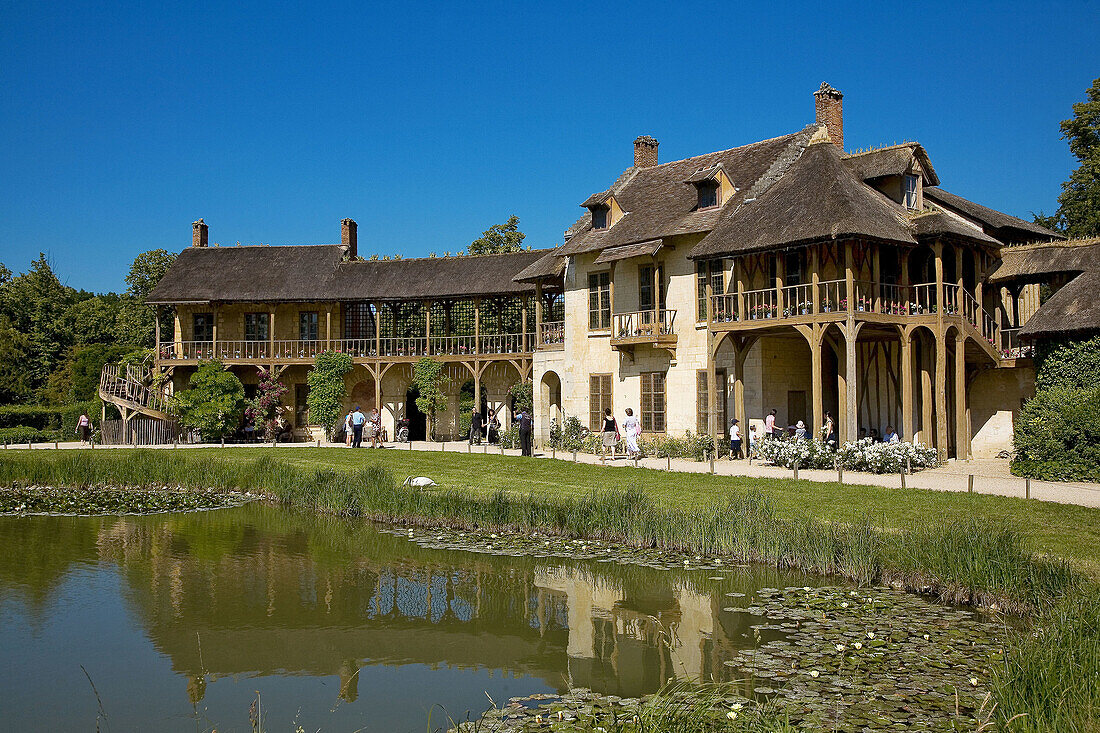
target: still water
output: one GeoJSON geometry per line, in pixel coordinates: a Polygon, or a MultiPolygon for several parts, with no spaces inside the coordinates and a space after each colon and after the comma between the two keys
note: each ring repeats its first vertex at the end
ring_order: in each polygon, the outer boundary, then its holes
{"type": "Polygon", "coordinates": [[[728,681],[737,673],[722,662],[755,643],[748,614],[722,610],[760,587],[817,584],[810,578],[752,567],[714,572],[663,570],[588,561],[541,560],[426,549],[360,521],[300,514],[270,506],[252,505],[208,512],[138,517],[0,517],[0,719],[11,730],[94,730],[100,714],[100,730],[250,731],[249,709],[259,694],[267,730],[380,731],[423,731],[444,725],[446,714],[458,720],[512,696],[587,687],[601,693],[633,697],[657,690],[671,675],[728,681]]]}

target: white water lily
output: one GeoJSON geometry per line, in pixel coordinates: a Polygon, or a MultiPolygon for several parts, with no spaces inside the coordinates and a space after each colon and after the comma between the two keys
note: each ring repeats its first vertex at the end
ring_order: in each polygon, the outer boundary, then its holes
{"type": "Polygon", "coordinates": [[[811,677],[815,678],[819,678],[820,672],[817,670],[811,670],[809,673],[811,677]]]}
{"type": "Polygon", "coordinates": [[[846,648],[847,647],[843,644],[836,644],[835,647],[838,652],[843,652],[846,648]]]}
{"type": "Polygon", "coordinates": [[[872,631],[868,631],[866,635],[868,639],[874,639],[876,634],[872,631]]]}
{"type": "Polygon", "coordinates": [[[854,642],[853,647],[858,650],[862,648],[862,643],[860,642],[854,642]]]}
{"type": "Polygon", "coordinates": [[[731,711],[727,712],[726,717],[731,720],[737,719],[738,715],[739,714],[735,711],[731,710],[731,711]]]}
{"type": "Polygon", "coordinates": [[[841,603],[841,607],[843,608],[847,608],[849,607],[849,603],[846,601],[841,603]]]}
{"type": "Polygon", "coordinates": [[[924,640],[929,640],[930,638],[929,634],[924,634],[923,637],[924,640]]]}
{"type": "Polygon", "coordinates": [[[978,678],[974,677],[971,677],[969,681],[972,686],[977,686],[978,682],[978,678]]]}

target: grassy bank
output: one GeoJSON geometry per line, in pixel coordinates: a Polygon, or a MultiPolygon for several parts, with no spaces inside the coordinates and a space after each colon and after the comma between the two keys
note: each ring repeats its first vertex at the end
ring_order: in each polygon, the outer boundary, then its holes
{"type": "Polygon", "coordinates": [[[999,673],[996,716],[1003,721],[1017,715],[1009,730],[1094,730],[1100,703],[1100,637],[1095,585],[1073,570],[1040,536],[1029,541],[1019,528],[1068,523],[1065,506],[1007,499],[792,482],[676,474],[583,466],[491,456],[413,453],[259,449],[221,453],[210,450],[12,452],[0,455],[0,485],[28,483],[71,487],[164,485],[257,491],[286,504],[318,511],[405,523],[528,532],[535,529],[644,547],[684,550],[851,578],[859,583],[886,582],[940,595],[944,599],[999,606],[1033,618],[1036,632],[1014,636],[1007,649],[1005,667],[999,673]],[[417,491],[396,485],[408,474],[433,476],[442,487],[417,491]],[[911,498],[923,511],[900,507],[911,498]],[[888,498],[881,507],[873,501],[878,494],[888,498]],[[1035,546],[1052,556],[1036,555],[1035,546]]]}

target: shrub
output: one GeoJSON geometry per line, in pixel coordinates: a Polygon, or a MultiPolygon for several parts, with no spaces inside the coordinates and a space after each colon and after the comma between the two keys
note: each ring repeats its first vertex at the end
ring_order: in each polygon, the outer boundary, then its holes
{"type": "Polygon", "coordinates": [[[518,423],[514,422],[508,429],[499,431],[499,441],[501,446],[508,449],[516,448],[520,448],[519,437],[519,432],[518,423]]]}
{"type": "Polygon", "coordinates": [[[819,469],[834,467],[836,453],[829,446],[818,440],[792,439],[788,440],[767,438],[761,438],[758,442],[758,453],[766,461],[782,467],[793,468],[797,462],[798,468],[807,469],[819,469]]]}
{"type": "Polygon", "coordinates": [[[565,419],[564,423],[560,426],[555,422],[551,424],[550,435],[550,447],[559,450],[567,451],[582,450],[583,443],[588,431],[576,416],[570,416],[565,419]]]}
{"type": "Polygon", "coordinates": [[[314,360],[314,366],[306,377],[309,390],[307,404],[311,422],[324,427],[327,435],[332,437],[334,428],[340,423],[346,390],[344,375],[353,368],[352,358],[349,354],[326,351],[317,355],[314,360]]]}
{"type": "Polygon", "coordinates": [[[224,369],[219,361],[202,362],[196,371],[190,376],[189,388],[177,394],[171,401],[171,407],[179,417],[181,425],[198,431],[204,440],[217,440],[234,432],[240,423],[246,403],[243,386],[236,375],[224,369]]]}
{"type": "Polygon", "coordinates": [[[256,396],[249,402],[245,410],[245,417],[258,431],[262,432],[265,440],[272,440],[278,435],[280,427],[278,416],[278,410],[283,396],[288,388],[280,382],[267,370],[261,368],[256,396]]]}
{"type": "Polygon", "coordinates": [[[13,444],[45,442],[65,439],[60,437],[59,432],[52,430],[42,430],[26,426],[13,426],[0,428],[0,443],[13,444]]]}
{"type": "Polygon", "coordinates": [[[935,466],[939,462],[936,450],[917,443],[900,442],[896,443],[879,443],[868,437],[858,441],[847,443],[835,454],[841,466],[846,469],[880,474],[885,473],[899,473],[904,469],[914,471],[935,466]]]}
{"type": "Polygon", "coordinates": [[[533,409],[533,386],[531,381],[525,381],[515,384],[510,388],[509,393],[512,398],[514,410],[517,414],[522,411],[530,413],[533,409]]]}
{"type": "Polygon", "coordinates": [[[61,406],[41,405],[10,405],[0,406],[0,428],[28,428],[43,431],[52,431],[71,436],[75,434],[77,420],[82,412],[87,412],[89,416],[96,416],[101,410],[100,401],[95,399],[61,406]]]}
{"type": "Polygon", "coordinates": [[[1092,388],[1096,383],[1096,376],[1100,371],[1100,336],[1096,336],[1091,339],[1082,341],[1070,340],[1040,342],[1036,348],[1035,360],[1036,370],[1036,390],[1040,391],[1060,386],[1075,388],[1092,388]]]}
{"type": "Polygon", "coordinates": [[[1015,425],[1013,440],[1017,455],[1012,464],[1013,472],[1021,475],[1050,480],[1100,480],[1100,387],[1085,389],[1062,384],[1046,389],[1038,390],[1033,398],[1026,402],[1015,425]]]}
{"type": "Polygon", "coordinates": [[[414,364],[413,373],[413,383],[417,387],[419,394],[415,401],[418,409],[428,417],[429,439],[436,429],[436,414],[447,408],[447,398],[443,391],[447,378],[441,363],[428,357],[422,357],[414,364]]]}

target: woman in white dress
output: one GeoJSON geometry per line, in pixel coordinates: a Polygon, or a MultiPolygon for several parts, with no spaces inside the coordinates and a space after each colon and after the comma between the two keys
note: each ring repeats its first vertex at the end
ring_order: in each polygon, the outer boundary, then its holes
{"type": "Polygon", "coordinates": [[[623,432],[623,437],[628,455],[633,456],[641,454],[638,439],[641,433],[641,424],[637,417],[635,417],[631,408],[626,408],[626,418],[622,424],[623,432]]]}

